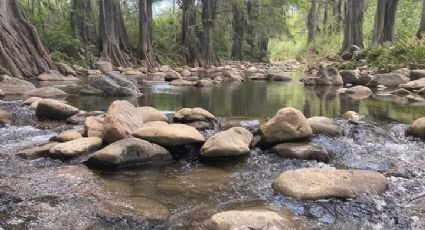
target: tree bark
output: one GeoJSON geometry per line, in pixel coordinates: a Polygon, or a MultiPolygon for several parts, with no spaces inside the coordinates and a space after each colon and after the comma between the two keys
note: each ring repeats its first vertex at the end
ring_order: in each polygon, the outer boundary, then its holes
{"type": "Polygon", "coordinates": [[[154,51],[152,45],[152,40],[153,36],[152,29],[152,0],[139,0],[139,31],[140,35],[139,46],[139,59],[141,60],[141,64],[149,68],[153,68],[158,66],[158,62],[154,51]]]}
{"type": "Polygon", "coordinates": [[[238,60],[243,60],[242,48],[243,44],[245,29],[245,17],[243,9],[241,11],[241,6],[239,5],[235,2],[233,2],[232,7],[233,20],[232,22],[233,34],[233,38],[232,53],[231,55],[233,59],[238,60]]]}
{"type": "Polygon", "coordinates": [[[34,27],[25,16],[19,5],[18,0],[0,0],[0,73],[2,72],[15,77],[28,77],[36,76],[45,71],[51,69],[55,69],[55,65],[50,58],[47,52],[44,48],[34,27]]]}
{"type": "Polygon", "coordinates": [[[125,29],[119,2],[118,0],[99,0],[100,14],[100,18],[99,22],[100,26],[100,41],[102,55],[101,60],[110,61],[113,65],[118,66],[127,67],[129,62],[128,60],[129,58],[128,52],[130,51],[130,45],[127,33],[125,29]]]}
{"type": "Polygon", "coordinates": [[[418,38],[422,38],[422,33],[424,33],[425,31],[425,0],[423,1],[422,10],[421,20],[418,32],[417,31],[417,36],[418,38]]]}
{"type": "Polygon", "coordinates": [[[201,62],[202,66],[208,67],[211,66],[219,66],[220,64],[218,58],[215,53],[214,48],[213,29],[214,31],[214,22],[216,14],[217,2],[219,0],[202,0],[202,15],[203,33],[202,50],[203,56],[201,62]]]}
{"type": "Polygon", "coordinates": [[[386,42],[394,42],[394,34],[395,20],[398,3],[398,0],[378,0],[377,9],[375,19],[374,29],[373,33],[372,44],[382,44],[386,42]]]}
{"type": "Polygon", "coordinates": [[[257,16],[255,7],[254,0],[248,0],[247,2],[246,0],[247,14],[247,19],[248,17],[247,24],[247,42],[250,47],[250,55],[249,55],[251,58],[254,57],[255,53],[255,41],[256,37],[255,28],[255,21],[257,20],[257,16]]]}
{"type": "Polygon", "coordinates": [[[94,44],[98,41],[97,34],[95,26],[95,22],[91,0],[72,0],[71,21],[71,27],[74,35],[82,41],[86,43],[90,43],[94,44]]]}
{"type": "Polygon", "coordinates": [[[317,10],[317,4],[316,0],[311,0],[311,5],[307,19],[308,37],[308,44],[310,44],[314,41],[316,32],[316,28],[317,10]]]}
{"type": "Polygon", "coordinates": [[[363,42],[363,31],[364,9],[364,0],[348,0],[345,6],[345,17],[344,34],[344,38],[342,48],[341,52],[343,52],[349,49],[354,45],[361,47],[364,47],[363,42]]]}
{"type": "Polygon", "coordinates": [[[183,16],[182,19],[182,38],[183,44],[186,48],[185,55],[186,64],[195,67],[198,63],[198,59],[199,55],[197,50],[196,39],[196,28],[197,14],[196,9],[195,0],[183,0],[182,5],[183,16]]]}

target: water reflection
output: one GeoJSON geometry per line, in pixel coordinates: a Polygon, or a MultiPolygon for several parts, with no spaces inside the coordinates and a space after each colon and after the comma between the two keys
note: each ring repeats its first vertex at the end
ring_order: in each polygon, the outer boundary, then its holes
{"type": "Polygon", "coordinates": [[[425,116],[425,106],[417,106],[393,102],[372,97],[368,99],[359,101],[343,95],[338,95],[336,87],[311,87],[307,87],[299,82],[301,74],[294,73],[292,82],[249,82],[234,84],[224,84],[209,88],[181,87],[166,85],[159,85],[147,86],[141,90],[145,96],[138,98],[127,98],[88,96],[80,97],[74,96],[69,99],[70,103],[84,110],[105,110],[112,101],[119,99],[126,99],[138,106],[151,106],[163,111],[175,111],[184,107],[201,107],[207,109],[217,116],[224,117],[262,118],[272,116],[282,107],[294,107],[304,112],[307,117],[316,116],[338,117],[347,111],[352,110],[368,116],[373,120],[394,120],[402,122],[409,122],[419,117],[425,116]]]}

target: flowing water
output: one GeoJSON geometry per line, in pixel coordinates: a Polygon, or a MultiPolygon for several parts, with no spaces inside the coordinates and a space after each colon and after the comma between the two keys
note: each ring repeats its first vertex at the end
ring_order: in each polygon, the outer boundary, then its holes
{"type": "MultiPolygon", "coordinates": [[[[67,124],[36,121],[33,111],[23,106],[21,101],[0,102],[0,108],[14,113],[15,126],[0,128],[0,229],[206,229],[205,221],[214,213],[225,210],[260,207],[273,210],[291,218],[295,229],[425,229],[425,143],[421,140],[405,137],[404,132],[409,122],[425,115],[425,106],[402,104],[392,101],[372,98],[360,101],[337,95],[335,88],[307,88],[297,82],[298,75],[294,75],[294,81],[285,83],[250,82],[239,84],[227,84],[206,89],[157,85],[143,88],[144,97],[138,98],[124,98],[138,105],[152,106],[164,111],[174,111],[183,107],[203,107],[219,117],[219,124],[229,120],[247,120],[246,124],[255,126],[259,119],[271,116],[280,108],[290,106],[298,109],[308,116],[321,115],[334,118],[344,131],[344,136],[335,138],[319,135],[310,140],[331,152],[332,158],[328,165],[314,161],[286,160],[262,150],[253,149],[250,155],[240,159],[222,162],[201,162],[197,160],[182,160],[162,166],[145,166],[134,169],[106,172],[89,169],[81,163],[83,158],[65,162],[47,158],[28,160],[18,158],[15,153],[21,149],[44,143],[57,132],[71,128],[67,124]],[[384,173],[390,181],[390,190],[381,195],[369,195],[355,199],[341,200],[299,201],[276,194],[271,188],[271,183],[276,176],[285,171],[303,167],[325,167],[371,169],[384,173]],[[367,115],[365,124],[354,126],[338,118],[348,109],[367,115]]],[[[70,96],[69,103],[83,110],[105,110],[115,98],[70,96]]]]}

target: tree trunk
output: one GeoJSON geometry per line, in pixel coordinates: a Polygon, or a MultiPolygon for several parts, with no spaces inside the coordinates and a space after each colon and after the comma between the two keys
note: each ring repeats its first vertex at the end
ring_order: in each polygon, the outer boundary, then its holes
{"type": "Polygon", "coordinates": [[[182,19],[182,40],[186,50],[185,54],[186,64],[193,67],[197,65],[198,61],[198,53],[196,43],[196,36],[195,32],[196,26],[196,9],[195,0],[183,0],[182,5],[183,16],[182,19]]]}
{"type": "Polygon", "coordinates": [[[152,29],[152,0],[139,0],[139,30],[140,34],[139,47],[139,58],[141,61],[143,66],[145,66],[149,68],[153,68],[158,66],[158,64],[155,53],[152,46],[152,40],[153,36],[152,29]]]}
{"type": "Polygon", "coordinates": [[[343,52],[349,49],[354,45],[361,47],[364,47],[363,42],[363,29],[364,11],[363,13],[364,7],[364,0],[348,0],[345,6],[345,19],[344,34],[344,38],[342,48],[342,52],[343,52]]]}
{"type": "Polygon", "coordinates": [[[51,69],[55,69],[55,67],[47,52],[44,48],[34,27],[28,20],[23,13],[19,5],[18,0],[0,0],[0,73],[5,73],[15,77],[29,77],[36,76],[45,71],[51,69]]]}
{"type": "Polygon", "coordinates": [[[373,35],[372,44],[382,44],[386,42],[394,42],[394,34],[395,18],[398,4],[398,0],[378,0],[377,9],[376,13],[375,20],[373,35]]]}
{"type": "Polygon", "coordinates": [[[92,7],[91,0],[72,0],[71,21],[71,27],[74,35],[82,41],[86,43],[90,43],[94,44],[98,41],[97,36],[95,25],[95,20],[93,15],[93,11],[92,7]]]}
{"type": "Polygon", "coordinates": [[[309,13],[307,19],[308,37],[308,44],[310,44],[314,41],[316,32],[316,28],[317,10],[317,4],[316,0],[311,0],[311,5],[309,13]]]}
{"type": "Polygon", "coordinates": [[[233,20],[232,22],[233,34],[233,38],[232,53],[231,55],[233,59],[238,60],[243,60],[242,49],[244,37],[245,29],[245,17],[243,9],[241,11],[241,6],[239,5],[235,2],[233,2],[232,7],[233,20]]]}
{"type": "Polygon", "coordinates": [[[418,38],[422,38],[422,33],[424,33],[425,31],[425,0],[423,2],[422,11],[421,20],[419,28],[417,35],[418,38]]]}
{"type": "Polygon", "coordinates": [[[246,0],[247,12],[247,19],[248,17],[247,24],[247,42],[250,47],[250,57],[253,58],[255,54],[255,41],[256,37],[255,28],[255,21],[257,20],[257,16],[255,7],[254,0],[248,0],[247,2],[246,0]]]}
{"type": "Polygon", "coordinates": [[[101,60],[110,61],[113,65],[118,66],[127,67],[129,57],[128,53],[130,49],[130,45],[127,33],[124,26],[120,5],[118,0],[99,0],[100,14],[100,18],[99,22],[100,26],[100,41],[102,55],[101,60]]]}
{"type": "Polygon", "coordinates": [[[201,62],[202,66],[216,66],[220,65],[219,61],[215,53],[214,48],[213,29],[214,31],[214,22],[216,14],[217,2],[219,0],[202,0],[202,15],[203,33],[202,46],[203,56],[201,62]]]}

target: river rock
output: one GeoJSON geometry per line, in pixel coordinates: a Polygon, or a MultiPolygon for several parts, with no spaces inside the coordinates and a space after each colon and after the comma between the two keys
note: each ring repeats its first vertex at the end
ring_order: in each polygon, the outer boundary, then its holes
{"type": "Polygon", "coordinates": [[[204,79],[197,81],[195,85],[197,87],[202,87],[200,88],[207,87],[213,87],[214,85],[214,84],[211,80],[207,79],[204,79]]]}
{"type": "Polygon", "coordinates": [[[104,116],[88,116],[90,117],[86,117],[84,123],[84,129],[83,133],[85,137],[96,137],[103,138],[104,124],[104,116]]]}
{"type": "Polygon", "coordinates": [[[214,129],[215,125],[213,122],[199,121],[195,121],[190,123],[185,123],[185,124],[194,128],[200,131],[209,130],[210,130],[214,129]]]}
{"type": "Polygon", "coordinates": [[[342,70],[339,72],[341,76],[344,83],[345,84],[350,84],[355,85],[359,84],[359,72],[355,70],[342,70]]]}
{"type": "Polygon", "coordinates": [[[407,83],[410,79],[407,77],[401,74],[395,73],[388,73],[386,74],[378,74],[373,77],[372,78],[367,85],[376,87],[378,85],[383,85],[389,87],[394,87],[407,83]]]}
{"type": "Polygon", "coordinates": [[[45,144],[32,148],[24,150],[21,151],[17,153],[18,156],[29,159],[33,159],[39,157],[49,154],[50,149],[60,143],[58,142],[50,142],[46,144],[45,144]]]}
{"type": "Polygon", "coordinates": [[[257,81],[265,81],[267,79],[267,75],[265,73],[261,72],[252,72],[247,74],[247,78],[250,80],[257,81]]]}
{"type": "Polygon", "coordinates": [[[313,134],[312,130],[307,120],[303,114],[299,111],[293,108],[284,108],[278,111],[276,115],[271,119],[265,123],[261,125],[260,130],[261,135],[264,142],[269,143],[276,143],[301,139],[304,139],[312,136],[313,134]]]}
{"type": "Polygon", "coordinates": [[[410,80],[414,81],[415,80],[422,79],[420,78],[425,78],[425,70],[411,70],[410,73],[410,80]]]}
{"type": "Polygon", "coordinates": [[[142,127],[144,123],[143,120],[143,115],[141,110],[137,109],[134,105],[127,101],[114,101],[110,106],[105,116],[104,123],[104,129],[103,136],[104,140],[108,143],[112,143],[119,140],[131,137],[131,134],[136,130],[142,127]]]}
{"type": "Polygon", "coordinates": [[[150,143],[146,141],[136,138],[128,138],[116,142],[94,153],[87,162],[93,165],[111,167],[119,167],[136,164],[141,164],[153,162],[161,162],[166,161],[172,159],[171,154],[164,148],[158,145],[150,143]]]}
{"type": "Polygon", "coordinates": [[[362,74],[361,76],[360,74],[358,81],[359,85],[366,85],[364,86],[368,85],[368,83],[372,80],[373,76],[368,74],[362,74]]]}
{"type": "Polygon", "coordinates": [[[388,182],[385,176],[378,172],[366,170],[338,170],[329,168],[325,169],[317,168],[303,168],[305,169],[291,170],[280,174],[274,181],[272,186],[275,191],[279,192],[283,195],[302,200],[315,200],[333,198],[354,198],[362,194],[381,193],[388,189],[388,182]]]}
{"type": "Polygon", "coordinates": [[[250,150],[249,146],[254,136],[247,130],[241,127],[236,127],[231,129],[224,131],[218,133],[209,138],[201,148],[201,156],[206,157],[230,157],[243,155],[248,154],[250,150]]]}
{"type": "Polygon", "coordinates": [[[342,116],[345,120],[346,118],[350,123],[355,124],[360,124],[361,122],[361,118],[359,114],[353,111],[348,111],[342,116]]]}
{"type": "MultiPolygon", "coordinates": [[[[65,75],[69,75],[76,76],[77,74],[75,70],[67,64],[63,63],[56,63],[56,67],[58,68],[59,72],[65,75]]],[[[81,68],[82,67],[78,68],[81,69],[81,68]]]]}
{"type": "Polygon", "coordinates": [[[304,160],[314,160],[322,162],[326,162],[330,159],[330,154],[325,150],[318,146],[314,145],[298,143],[283,143],[285,144],[281,144],[274,146],[271,150],[271,152],[276,154],[284,158],[292,158],[304,160]]]}
{"type": "Polygon", "coordinates": [[[51,139],[52,141],[61,142],[66,142],[81,138],[83,138],[82,137],[81,133],[75,130],[68,130],[58,134],[51,139]]]}
{"type": "Polygon", "coordinates": [[[407,96],[412,94],[411,92],[405,89],[401,88],[402,89],[398,89],[390,92],[390,94],[401,97],[407,96]]]}
{"type": "Polygon", "coordinates": [[[423,138],[425,138],[425,116],[414,121],[406,131],[406,135],[418,137],[423,138]]]}
{"type": "Polygon", "coordinates": [[[78,81],[79,79],[75,77],[71,76],[67,77],[63,75],[59,72],[55,70],[49,70],[37,76],[37,80],[42,81],[78,81]]]}
{"type": "Polygon", "coordinates": [[[136,130],[132,135],[136,137],[162,146],[168,147],[179,146],[189,144],[194,144],[206,142],[205,141],[204,137],[194,128],[190,126],[182,124],[168,124],[164,122],[151,122],[143,127],[136,130]]]}
{"type": "Polygon", "coordinates": [[[3,110],[0,110],[0,125],[8,125],[12,124],[12,114],[3,110]]]}
{"type": "Polygon", "coordinates": [[[193,74],[188,70],[185,69],[180,72],[182,73],[180,73],[183,78],[186,78],[191,76],[193,74]]]}
{"type": "Polygon", "coordinates": [[[140,91],[134,83],[126,78],[120,74],[115,72],[109,72],[104,75],[93,76],[89,78],[90,86],[98,90],[102,91],[104,95],[111,96],[137,96],[141,95],[140,91]]]}
{"type": "Polygon", "coordinates": [[[276,81],[280,82],[285,81],[291,81],[292,79],[291,77],[284,75],[286,74],[280,73],[273,73],[269,72],[268,74],[267,72],[266,80],[269,81],[276,81]]]}
{"type": "Polygon", "coordinates": [[[168,118],[165,114],[158,110],[152,107],[145,106],[143,107],[138,107],[137,109],[140,113],[143,119],[144,123],[152,122],[153,121],[161,121],[168,122],[168,118]]]}
{"type": "Polygon", "coordinates": [[[400,88],[411,89],[409,90],[421,89],[425,87],[425,78],[420,78],[420,79],[408,82],[404,84],[399,85],[400,88]]]}
{"type": "Polygon", "coordinates": [[[311,128],[312,128],[314,134],[323,134],[328,136],[332,136],[332,137],[341,135],[341,132],[339,128],[334,121],[326,117],[316,116],[317,117],[312,117],[307,119],[311,128]]]}
{"type": "Polygon", "coordinates": [[[95,69],[96,69],[104,73],[106,73],[110,72],[114,70],[113,67],[113,66],[110,62],[104,61],[96,61],[98,62],[94,63],[95,69]]]}
{"type": "Polygon", "coordinates": [[[417,91],[417,94],[421,96],[425,96],[425,87],[417,91]]]}
{"type": "Polygon", "coordinates": [[[165,81],[170,82],[174,80],[180,79],[183,77],[176,71],[171,69],[165,72],[165,81]]]}
{"type": "Polygon", "coordinates": [[[170,82],[170,85],[177,86],[192,86],[196,83],[194,82],[182,79],[176,79],[178,80],[174,80],[170,82]]]}
{"type": "Polygon", "coordinates": [[[356,87],[348,88],[345,92],[346,94],[353,98],[358,99],[366,99],[372,95],[372,90],[367,87],[363,86],[354,86],[356,87]]]}
{"type": "Polygon", "coordinates": [[[319,70],[316,74],[305,78],[303,82],[307,85],[343,85],[344,83],[342,78],[338,70],[335,66],[331,65],[320,65],[319,70]]]}
{"type": "Polygon", "coordinates": [[[0,89],[0,98],[4,97],[5,96],[5,92],[4,94],[3,90],[0,89]]]}
{"type": "Polygon", "coordinates": [[[205,121],[209,122],[215,120],[215,116],[206,110],[201,108],[183,108],[176,112],[173,117],[174,121],[187,123],[197,121],[205,121]]]}
{"type": "Polygon", "coordinates": [[[102,139],[97,137],[90,137],[86,138],[81,138],[71,141],[63,143],[58,144],[51,148],[49,152],[49,156],[54,157],[63,157],[70,158],[80,156],[80,155],[96,151],[97,150],[102,147],[102,139]]]}
{"type": "Polygon", "coordinates": [[[21,95],[27,92],[36,88],[33,84],[27,81],[21,79],[15,78],[5,75],[1,75],[0,78],[0,90],[2,90],[5,95],[21,95]]]}
{"type": "Polygon", "coordinates": [[[43,100],[43,98],[39,97],[31,97],[27,99],[22,103],[25,105],[30,105],[34,103],[35,102],[43,100]]]}
{"type": "Polygon", "coordinates": [[[36,117],[42,119],[64,120],[71,116],[76,114],[80,111],[76,108],[56,100],[48,99],[44,99],[40,101],[39,100],[36,110],[36,117]]]}
{"type": "Polygon", "coordinates": [[[275,212],[267,210],[254,210],[236,210],[220,212],[214,215],[210,219],[211,227],[207,229],[220,230],[246,230],[250,229],[275,230],[285,230],[296,229],[294,222],[290,218],[282,216],[275,212]]]}
{"type": "Polygon", "coordinates": [[[50,98],[65,98],[67,97],[67,93],[62,90],[59,89],[54,87],[42,87],[44,88],[39,88],[28,91],[24,94],[24,97],[28,98],[31,97],[50,98]]]}
{"type": "Polygon", "coordinates": [[[100,116],[105,114],[105,112],[101,111],[89,111],[91,112],[80,111],[79,113],[72,116],[67,119],[66,121],[68,124],[79,125],[84,125],[84,123],[86,119],[86,117],[95,116],[100,116]]]}

